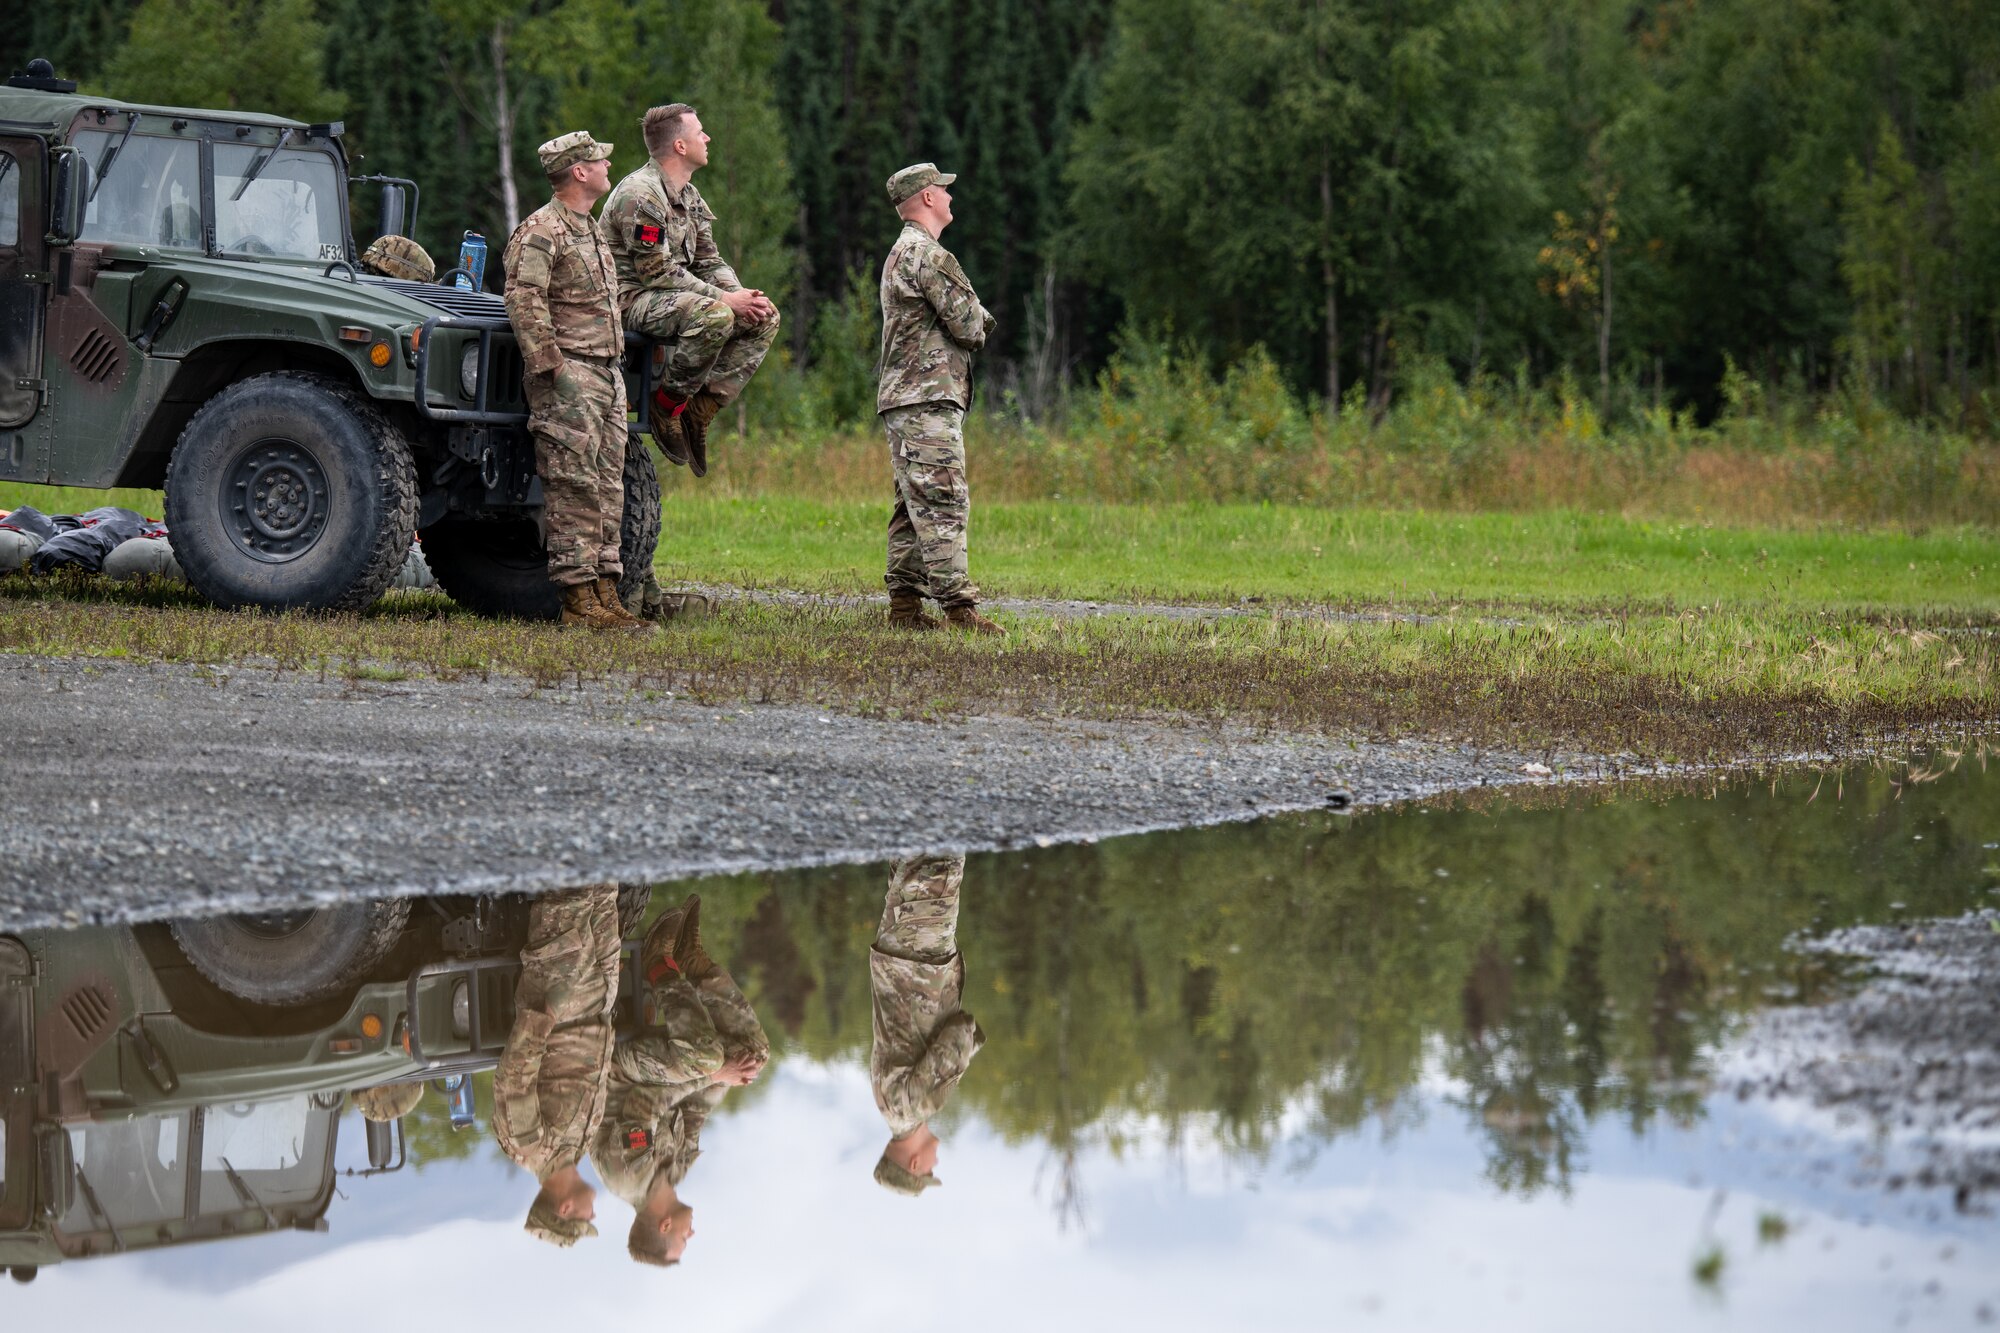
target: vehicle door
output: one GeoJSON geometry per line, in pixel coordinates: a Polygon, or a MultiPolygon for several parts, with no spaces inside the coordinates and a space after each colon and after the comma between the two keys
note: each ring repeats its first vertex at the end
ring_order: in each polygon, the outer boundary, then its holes
{"type": "Polygon", "coordinates": [[[0,477],[26,477],[32,461],[25,428],[43,404],[42,347],[48,284],[45,233],[45,151],[40,139],[0,137],[0,477]]]}
{"type": "Polygon", "coordinates": [[[33,964],[28,951],[15,939],[0,936],[0,1231],[18,1231],[28,1226],[33,1216],[33,1188],[35,1176],[34,1127],[35,1102],[33,964]]]}

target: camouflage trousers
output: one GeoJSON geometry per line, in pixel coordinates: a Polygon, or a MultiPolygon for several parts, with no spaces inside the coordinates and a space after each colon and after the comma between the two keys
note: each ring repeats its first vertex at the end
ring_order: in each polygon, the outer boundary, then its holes
{"type": "Polygon", "coordinates": [[[897,499],[888,524],[888,557],[885,581],[890,591],[932,596],[944,607],[976,604],[980,592],[968,576],[967,538],[969,499],[962,435],[963,411],[951,403],[937,403],[888,409],[881,414],[888,438],[897,499]]]}
{"type": "Polygon", "coordinates": [[[948,963],[957,953],[955,934],[965,862],[965,857],[927,855],[901,859],[892,865],[885,903],[874,948],[892,956],[928,963],[948,963]]]}
{"type": "Polygon", "coordinates": [[[768,1056],[769,1042],[753,1009],[727,970],[715,965],[697,982],[691,982],[678,971],[666,971],[658,980],[647,984],[641,998],[640,1032],[617,1049],[615,1059],[619,1072],[637,1084],[672,1087],[711,1079],[728,1059],[745,1054],[768,1056]]]}
{"type": "Polygon", "coordinates": [[[762,363],[775,341],[781,321],[775,316],[757,325],[740,321],[723,302],[688,291],[643,291],[635,296],[625,311],[625,329],[645,334],[667,346],[667,363],[659,385],[673,398],[684,401],[705,388],[725,405],[737,398],[762,363]]]}
{"type": "Polygon", "coordinates": [[[515,1019],[494,1077],[494,1130],[504,1152],[541,1179],[581,1159],[604,1111],[613,1039],[611,1013],[617,994],[621,946],[615,885],[606,884],[559,892],[534,901],[530,909],[528,937],[515,993],[515,1019]]]}
{"type": "Polygon", "coordinates": [[[602,575],[616,578],[623,572],[619,551],[628,414],[622,373],[608,361],[570,356],[551,377],[529,376],[526,385],[538,469],[543,485],[550,580],[559,586],[592,582],[602,575]]]}

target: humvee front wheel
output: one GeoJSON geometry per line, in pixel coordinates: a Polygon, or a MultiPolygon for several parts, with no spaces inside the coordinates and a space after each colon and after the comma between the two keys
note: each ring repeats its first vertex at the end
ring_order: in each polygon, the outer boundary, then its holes
{"type": "MultiPolygon", "coordinates": [[[[554,621],[560,613],[560,594],[548,577],[546,553],[536,525],[528,519],[452,519],[427,527],[422,534],[424,556],[438,584],[459,604],[481,616],[554,621]]],[[[620,548],[623,571],[619,582],[620,596],[631,597],[642,585],[657,546],[661,520],[661,487],[652,455],[643,438],[628,433],[620,548]]]]}
{"type": "Polygon", "coordinates": [[[408,899],[342,903],[287,912],[252,913],[172,922],[171,933],[190,963],[211,982],[229,994],[254,1003],[274,1005],[303,1004],[333,996],[357,985],[390,951],[400,938],[410,912],[408,899]]]}
{"type": "Polygon", "coordinates": [[[277,372],[237,382],[211,398],[186,426],[171,456],[166,483],[166,520],[178,560],[194,588],[225,608],[358,610],[369,605],[387,588],[407,558],[415,521],[416,481],[409,449],[399,432],[364,396],[329,378],[297,372],[277,372]]]}

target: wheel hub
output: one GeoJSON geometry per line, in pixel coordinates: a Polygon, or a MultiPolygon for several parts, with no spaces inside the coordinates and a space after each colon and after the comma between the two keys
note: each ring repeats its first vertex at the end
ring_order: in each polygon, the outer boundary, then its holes
{"type": "Polygon", "coordinates": [[[325,528],[330,512],[330,494],[325,474],[312,454],[294,441],[279,439],[258,441],[242,454],[228,474],[223,497],[225,526],[233,542],[248,556],[269,563],[281,563],[297,558],[311,548],[325,528]]]}

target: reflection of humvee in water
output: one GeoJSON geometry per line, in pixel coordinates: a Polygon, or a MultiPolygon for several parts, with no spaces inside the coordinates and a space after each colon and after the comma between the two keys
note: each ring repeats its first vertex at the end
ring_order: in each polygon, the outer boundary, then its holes
{"type": "MultiPolygon", "coordinates": [[[[335,1151],[344,1096],[350,1089],[469,1073],[496,1063],[509,1026],[524,911],[518,900],[439,899],[419,901],[395,946],[364,976],[328,998],[283,1006],[246,1003],[190,964],[165,926],[97,928],[0,935],[0,1265],[20,1277],[62,1260],[284,1229],[322,1230],[335,1179],[335,1151]]],[[[395,1169],[401,1156],[392,1126],[368,1126],[370,1170],[395,1169]]],[[[312,912],[239,919],[281,939],[312,912]]],[[[645,906],[643,890],[622,896],[628,934],[645,906]]],[[[621,998],[621,1020],[634,1010],[621,998]]]]}

